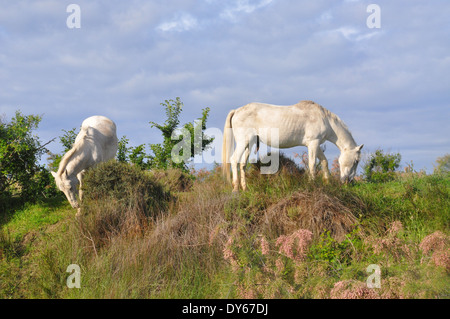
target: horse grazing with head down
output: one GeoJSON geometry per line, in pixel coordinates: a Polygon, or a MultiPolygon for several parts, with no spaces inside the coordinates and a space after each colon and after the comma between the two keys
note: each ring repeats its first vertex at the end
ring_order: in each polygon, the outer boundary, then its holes
{"type": "Polygon", "coordinates": [[[116,133],[116,126],[114,122],[103,116],[93,116],[84,120],[80,130],[71,149],[62,158],[57,172],[51,172],[59,189],[65,194],[72,207],[78,209],[77,215],[80,213],[79,208],[79,203],[76,197],[77,187],[79,188],[79,200],[82,201],[81,181],[85,170],[101,162],[107,161],[114,158],[118,148],[118,141],[116,133]]]}
{"type": "Polygon", "coordinates": [[[239,186],[237,164],[240,163],[241,179],[241,186],[245,190],[246,186],[244,169],[253,145],[260,141],[269,146],[280,148],[288,148],[296,146],[307,146],[308,150],[309,170],[310,176],[314,179],[316,157],[320,160],[325,179],[329,178],[328,162],[320,146],[324,141],[329,141],[335,144],[341,152],[339,159],[341,182],[350,182],[354,178],[361,155],[362,144],[358,147],[349,130],[339,117],[312,101],[302,101],[294,105],[282,106],[259,103],[251,103],[234,110],[230,111],[225,122],[222,155],[222,168],[224,176],[230,179],[229,162],[231,164],[233,191],[238,191],[239,186]],[[276,131],[275,139],[271,134],[267,134],[268,130],[276,131]],[[237,143],[233,153],[233,139],[237,143]]]}

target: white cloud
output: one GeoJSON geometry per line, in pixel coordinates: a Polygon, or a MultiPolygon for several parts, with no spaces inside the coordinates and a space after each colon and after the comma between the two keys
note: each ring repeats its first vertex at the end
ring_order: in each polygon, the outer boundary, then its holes
{"type": "Polygon", "coordinates": [[[243,13],[248,14],[252,13],[257,10],[265,7],[271,4],[274,0],[261,0],[257,1],[245,0],[237,0],[230,6],[225,9],[220,13],[220,17],[227,20],[235,21],[238,15],[243,13]]]}
{"type": "Polygon", "coordinates": [[[197,18],[194,17],[188,13],[182,13],[178,15],[173,19],[169,21],[164,22],[158,25],[156,29],[160,31],[166,32],[169,31],[175,31],[179,32],[188,31],[197,27],[198,26],[198,22],[197,18]]]}
{"type": "Polygon", "coordinates": [[[320,16],[317,20],[318,23],[320,24],[324,24],[328,23],[333,20],[333,15],[330,10],[328,10],[326,11],[320,15],[320,16]]]}
{"type": "Polygon", "coordinates": [[[147,2],[139,7],[135,6],[131,6],[125,10],[112,13],[112,20],[115,25],[117,25],[118,29],[124,32],[135,32],[141,30],[151,23],[156,15],[157,11],[157,7],[150,2],[147,2]]]}
{"type": "Polygon", "coordinates": [[[366,32],[364,32],[360,29],[354,27],[348,26],[345,26],[323,32],[322,31],[318,33],[329,35],[338,34],[340,34],[346,39],[350,41],[356,42],[369,39],[376,36],[383,34],[383,31],[381,30],[366,32]]]}

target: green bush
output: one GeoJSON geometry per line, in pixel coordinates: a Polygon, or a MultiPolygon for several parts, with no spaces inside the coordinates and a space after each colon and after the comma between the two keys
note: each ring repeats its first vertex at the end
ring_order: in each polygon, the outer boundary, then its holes
{"type": "Polygon", "coordinates": [[[168,200],[170,199],[170,193],[164,190],[163,186],[147,173],[136,166],[111,160],[107,162],[101,163],[87,171],[83,179],[82,187],[83,193],[83,202],[87,204],[82,207],[92,206],[92,201],[107,200],[114,200],[116,204],[123,208],[138,207],[145,215],[149,216],[157,213],[165,208],[168,200]]]}
{"type": "Polygon", "coordinates": [[[369,158],[363,168],[365,177],[367,181],[372,182],[385,182],[393,180],[395,177],[395,171],[399,168],[401,160],[401,156],[399,153],[395,154],[385,154],[380,148],[373,153],[369,155],[369,158]]]}
{"type": "Polygon", "coordinates": [[[190,174],[185,172],[181,169],[173,168],[167,169],[154,169],[148,172],[150,176],[151,176],[157,181],[162,184],[167,191],[172,192],[183,192],[191,190],[194,182],[194,177],[190,174]]]}
{"type": "Polygon", "coordinates": [[[434,169],[434,173],[439,175],[439,174],[443,175],[448,174],[450,173],[450,154],[445,154],[444,156],[440,157],[437,158],[436,163],[437,164],[434,169]]]}
{"type": "Polygon", "coordinates": [[[49,184],[45,180],[45,169],[38,164],[40,157],[46,152],[45,145],[47,144],[42,145],[38,137],[31,134],[33,129],[37,129],[38,125],[41,121],[41,117],[36,115],[22,115],[18,110],[10,122],[5,122],[0,119],[0,193],[3,201],[6,199],[8,194],[18,196],[25,200],[35,200],[41,198],[46,188],[49,184]]]}

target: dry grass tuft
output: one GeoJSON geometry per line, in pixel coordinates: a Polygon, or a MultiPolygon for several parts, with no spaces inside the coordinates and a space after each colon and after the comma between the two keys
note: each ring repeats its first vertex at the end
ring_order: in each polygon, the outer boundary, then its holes
{"type": "MultiPolygon", "coordinates": [[[[274,174],[263,175],[263,176],[275,178],[281,175],[289,175],[294,176],[298,178],[304,178],[306,172],[304,168],[299,166],[294,160],[286,156],[282,153],[279,153],[279,166],[278,171],[274,174]]],[[[270,166],[270,162],[266,164],[265,163],[271,159],[267,157],[257,161],[257,162],[250,165],[250,169],[248,170],[248,174],[250,179],[255,178],[261,178],[261,166],[270,166]]]]}
{"type": "Polygon", "coordinates": [[[289,197],[285,198],[268,208],[265,213],[265,228],[272,233],[281,234],[290,233],[298,229],[307,229],[311,231],[316,238],[326,230],[330,231],[330,235],[335,239],[339,241],[344,239],[346,234],[352,231],[357,223],[357,218],[352,214],[351,210],[342,203],[338,198],[330,196],[320,190],[316,190],[309,192],[300,190],[294,193],[289,197]]]}

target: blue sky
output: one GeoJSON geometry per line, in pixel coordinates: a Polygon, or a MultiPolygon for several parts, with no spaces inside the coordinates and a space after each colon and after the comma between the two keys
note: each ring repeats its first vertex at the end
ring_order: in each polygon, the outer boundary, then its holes
{"type": "MultiPolygon", "coordinates": [[[[301,100],[313,100],[338,115],[348,126],[358,144],[364,143],[366,152],[378,149],[402,153],[402,166],[413,161],[415,169],[426,169],[431,172],[436,158],[450,152],[450,2],[446,0],[419,1],[335,0],[302,1],[298,0],[188,0],[178,1],[144,0],[122,1],[0,0],[0,114],[10,119],[19,108],[23,114],[38,114],[44,117],[37,132],[43,142],[62,134],[61,130],[79,127],[83,119],[96,114],[106,115],[117,123],[119,137],[126,135],[132,145],[162,142],[159,130],[150,127],[149,121],[161,122],[165,119],[161,101],[180,97],[184,104],[181,122],[192,121],[201,115],[201,109],[211,107],[208,127],[222,128],[227,114],[230,110],[254,101],[283,105],[294,104],[301,100]],[[78,4],[81,10],[81,28],[68,29],[66,8],[70,3],[78,4]],[[376,3],[381,8],[381,28],[368,28],[366,21],[369,16],[367,5],[376,3]]],[[[339,153],[336,147],[329,143],[325,153],[330,161],[339,153]]],[[[54,153],[62,149],[57,142],[47,146],[54,153]]],[[[299,147],[290,151],[299,153],[307,149],[299,147]]]]}

